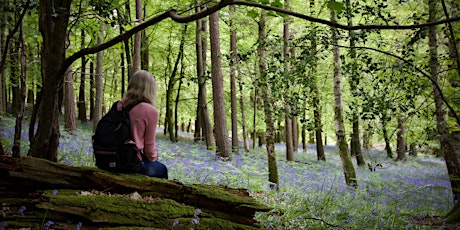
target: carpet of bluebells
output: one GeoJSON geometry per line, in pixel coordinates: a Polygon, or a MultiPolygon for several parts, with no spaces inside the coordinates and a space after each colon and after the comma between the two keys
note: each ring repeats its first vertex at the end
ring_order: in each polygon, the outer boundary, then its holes
{"type": "MultiPolygon", "coordinates": [[[[162,162],[168,167],[170,179],[176,179],[184,183],[221,184],[246,189],[260,202],[273,207],[272,212],[258,213],[255,217],[264,228],[276,229],[444,229],[443,222],[433,226],[426,225],[426,219],[445,215],[453,205],[450,184],[444,160],[435,156],[421,155],[417,157],[408,157],[407,162],[397,162],[387,158],[385,152],[374,150],[364,150],[366,162],[373,166],[377,166],[374,171],[355,165],[358,181],[358,189],[351,189],[345,185],[341,161],[336,148],[332,146],[325,146],[327,162],[317,161],[314,145],[308,145],[306,153],[301,149],[296,153],[294,162],[285,161],[285,150],[283,144],[276,144],[277,159],[280,183],[274,186],[269,184],[266,150],[261,147],[245,152],[241,149],[239,155],[233,155],[232,161],[222,161],[217,159],[215,153],[207,150],[203,144],[193,142],[188,134],[181,133],[179,143],[171,143],[163,134],[162,129],[157,129],[157,148],[162,162]]],[[[58,159],[60,163],[76,166],[94,166],[91,144],[91,124],[79,124],[79,129],[72,134],[61,131],[58,159]]],[[[0,139],[5,148],[10,150],[14,129],[14,119],[6,117],[0,121],[0,139]]],[[[21,154],[26,154],[28,150],[27,124],[24,124],[21,145],[21,154]]]]}

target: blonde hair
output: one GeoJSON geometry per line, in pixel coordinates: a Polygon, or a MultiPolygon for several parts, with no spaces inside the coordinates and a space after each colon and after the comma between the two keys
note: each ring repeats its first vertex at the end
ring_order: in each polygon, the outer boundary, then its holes
{"type": "Polygon", "coordinates": [[[152,74],[147,71],[143,70],[139,70],[133,74],[129,82],[127,91],[124,96],[127,105],[133,102],[138,100],[142,100],[154,106],[155,106],[156,94],[156,81],[152,74]]]}

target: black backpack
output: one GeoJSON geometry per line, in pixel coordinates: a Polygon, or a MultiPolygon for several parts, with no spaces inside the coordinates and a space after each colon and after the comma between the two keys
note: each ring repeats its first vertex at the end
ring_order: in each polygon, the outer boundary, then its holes
{"type": "Polygon", "coordinates": [[[113,104],[109,112],[103,116],[101,120],[97,124],[95,133],[92,138],[93,142],[93,150],[96,162],[96,166],[101,169],[114,172],[132,172],[132,169],[141,161],[137,156],[137,152],[135,149],[135,143],[131,133],[129,111],[136,105],[143,101],[137,101],[127,106],[120,111],[117,110],[117,101],[113,104]]]}

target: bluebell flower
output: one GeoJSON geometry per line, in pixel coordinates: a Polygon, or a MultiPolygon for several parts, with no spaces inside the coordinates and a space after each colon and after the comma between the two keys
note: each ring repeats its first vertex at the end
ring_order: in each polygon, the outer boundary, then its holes
{"type": "Polygon", "coordinates": [[[201,211],[198,207],[196,210],[195,208],[195,212],[194,217],[199,217],[197,216],[201,214],[201,211]]]}
{"type": "Polygon", "coordinates": [[[47,230],[48,230],[50,226],[54,224],[54,222],[52,221],[47,221],[44,226],[44,229],[47,230]]]}
{"type": "Polygon", "coordinates": [[[23,216],[24,216],[24,212],[26,209],[26,207],[24,206],[20,206],[19,211],[20,215],[23,216]]]}
{"type": "Polygon", "coordinates": [[[193,219],[191,222],[191,224],[195,225],[199,225],[200,224],[198,220],[199,219],[193,219]]]}
{"type": "Polygon", "coordinates": [[[173,223],[173,226],[177,226],[179,224],[179,220],[176,219],[173,223]]]}
{"type": "Polygon", "coordinates": [[[81,226],[82,228],[82,223],[80,221],[77,225],[77,230],[80,230],[81,226]]]}
{"type": "Polygon", "coordinates": [[[58,191],[59,190],[53,190],[52,195],[55,196],[57,195],[58,191]]]}

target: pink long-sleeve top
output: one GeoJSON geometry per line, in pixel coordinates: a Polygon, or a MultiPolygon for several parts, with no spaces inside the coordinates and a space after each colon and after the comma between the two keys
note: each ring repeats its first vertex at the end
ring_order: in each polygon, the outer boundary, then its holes
{"type": "MultiPolygon", "coordinates": [[[[158,112],[156,108],[150,104],[142,102],[132,108],[129,113],[130,117],[131,127],[131,131],[138,150],[143,150],[145,156],[148,160],[153,161],[158,160],[158,154],[155,147],[155,142],[156,128],[158,121],[158,112]]],[[[123,99],[117,105],[117,109],[121,109],[123,105],[123,99]]],[[[139,152],[138,156],[141,160],[141,156],[139,152]]]]}

